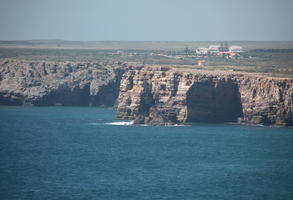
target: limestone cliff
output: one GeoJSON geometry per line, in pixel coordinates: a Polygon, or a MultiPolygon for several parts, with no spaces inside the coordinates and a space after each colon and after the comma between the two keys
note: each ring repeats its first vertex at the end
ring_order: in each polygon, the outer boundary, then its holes
{"type": "Polygon", "coordinates": [[[142,70],[132,70],[125,73],[121,81],[120,90],[120,94],[118,98],[117,115],[118,119],[134,120],[135,123],[143,123],[156,125],[195,122],[237,122],[255,124],[286,126],[292,126],[293,122],[292,116],[293,106],[293,79],[286,79],[274,78],[252,75],[254,74],[237,73],[197,71],[181,71],[159,67],[155,68],[146,68],[142,70]]]}
{"type": "Polygon", "coordinates": [[[251,74],[217,71],[176,70],[162,67],[150,67],[141,69],[139,65],[123,63],[87,63],[65,62],[32,62],[9,59],[1,59],[0,64],[0,105],[54,105],[77,106],[113,106],[117,98],[117,118],[133,120],[137,123],[158,124],[157,125],[196,122],[235,122],[266,125],[293,126],[292,114],[293,110],[293,79],[274,78],[251,74]]]}
{"type": "Polygon", "coordinates": [[[0,105],[46,105],[85,106],[93,105],[94,106],[112,106],[117,98],[119,93],[119,87],[122,74],[127,70],[137,66],[129,65],[125,63],[113,63],[109,64],[105,63],[85,63],[63,62],[32,62],[9,59],[2,59],[0,62],[0,105]]]}

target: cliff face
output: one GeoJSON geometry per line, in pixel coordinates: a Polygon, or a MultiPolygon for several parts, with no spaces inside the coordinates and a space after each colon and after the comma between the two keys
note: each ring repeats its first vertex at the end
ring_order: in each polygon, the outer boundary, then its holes
{"type": "Polygon", "coordinates": [[[126,64],[115,64],[107,65],[103,63],[76,63],[68,62],[64,63],[44,62],[34,62],[20,61],[8,59],[0,60],[0,105],[41,105],[90,106],[113,106],[114,103],[118,96],[121,77],[124,72],[133,67],[126,64]]]}
{"type": "Polygon", "coordinates": [[[241,96],[241,100],[243,109],[243,117],[238,120],[240,122],[256,124],[270,125],[285,126],[293,126],[293,79],[267,78],[269,77],[253,77],[244,75],[237,78],[238,83],[241,96]]]}
{"type": "Polygon", "coordinates": [[[193,122],[237,122],[255,124],[286,126],[292,126],[293,122],[292,116],[293,94],[293,80],[264,77],[258,77],[253,75],[234,73],[212,72],[201,72],[197,71],[181,72],[157,67],[159,68],[148,68],[139,71],[135,70],[126,72],[123,76],[120,87],[120,94],[118,98],[117,115],[117,119],[125,119],[132,120],[136,123],[156,124],[160,125],[193,122]]]}
{"type": "Polygon", "coordinates": [[[271,78],[249,74],[199,71],[187,71],[171,69],[161,67],[143,68],[127,64],[83,63],[61,62],[57,63],[49,62],[27,62],[8,59],[2,59],[0,63],[0,105],[51,105],[80,106],[113,106],[117,98],[117,118],[132,120],[136,123],[157,124],[157,125],[196,122],[235,122],[266,125],[293,126],[293,79],[271,78]]]}

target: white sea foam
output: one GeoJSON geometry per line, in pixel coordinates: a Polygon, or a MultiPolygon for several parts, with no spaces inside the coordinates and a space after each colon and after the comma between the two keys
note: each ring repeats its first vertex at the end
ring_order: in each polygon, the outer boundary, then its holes
{"type": "MultiPolygon", "coordinates": [[[[114,122],[98,123],[89,123],[89,125],[107,125],[122,126],[127,126],[134,125],[134,121],[116,121],[114,122]]],[[[186,126],[190,126],[192,125],[180,124],[167,124],[163,126],[168,126],[172,127],[173,126],[177,127],[186,126]]],[[[139,126],[150,126],[152,125],[144,124],[139,124],[139,126]]]]}
{"type": "Polygon", "coordinates": [[[190,126],[192,125],[180,124],[168,124],[164,126],[169,126],[173,127],[173,126],[177,127],[186,126],[190,126]]]}
{"type": "Polygon", "coordinates": [[[110,125],[125,126],[132,125],[135,123],[132,121],[120,121],[118,122],[112,122],[106,123],[104,124],[110,125]]]}

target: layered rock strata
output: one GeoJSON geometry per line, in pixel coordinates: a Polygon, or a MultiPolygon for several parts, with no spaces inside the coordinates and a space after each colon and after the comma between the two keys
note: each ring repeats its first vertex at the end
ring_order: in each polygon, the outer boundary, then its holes
{"type": "Polygon", "coordinates": [[[292,116],[293,106],[293,79],[272,78],[250,74],[229,72],[220,72],[197,71],[193,70],[187,71],[182,71],[159,67],[154,68],[146,68],[142,70],[131,70],[125,73],[121,81],[120,90],[117,107],[117,118],[125,120],[134,120],[135,123],[159,125],[195,122],[237,122],[253,124],[273,125],[280,126],[292,126],[293,122],[292,116]]]}
{"type": "Polygon", "coordinates": [[[63,62],[31,62],[8,59],[2,59],[0,62],[0,105],[28,105],[47,106],[54,105],[77,106],[113,106],[114,103],[118,96],[119,92],[120,81],[123,73],[128,70],[140,66],[133,66],[126,63],[113,63],[109,64],[105,63],[85,63],[63,62]]]}
{"type": "Polygon", "coordinates": [[[3,58],[0,62],[0,105],[35,105],[39,106],[46,105],[85,106],[113,106],[117,98],[117,119],[133,120],[137,123],[142,123],[159,125],[195,122],[231,122],[283,126],[293,126],[292,116],[293,108],[293,79],[285,78],[274,78],[251,74],[217,71],[176,70],[162,67],[155,67],[143,68],[139,65],[123,63],[88,63],[58,62],[30,62],[3,58]]]}

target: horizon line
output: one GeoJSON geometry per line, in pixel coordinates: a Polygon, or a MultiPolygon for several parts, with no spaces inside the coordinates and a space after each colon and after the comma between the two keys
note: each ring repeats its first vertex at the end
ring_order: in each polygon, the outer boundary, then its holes
{"type": "Polygon", "coordinates": [[[9,42],[28,41],[34,42],[43,41],[53,41],[72,42],[293,42],[293,40],[74,40],[56,39],[11,39],[13,40],[0,39],[0,42],[9,42]]]}

